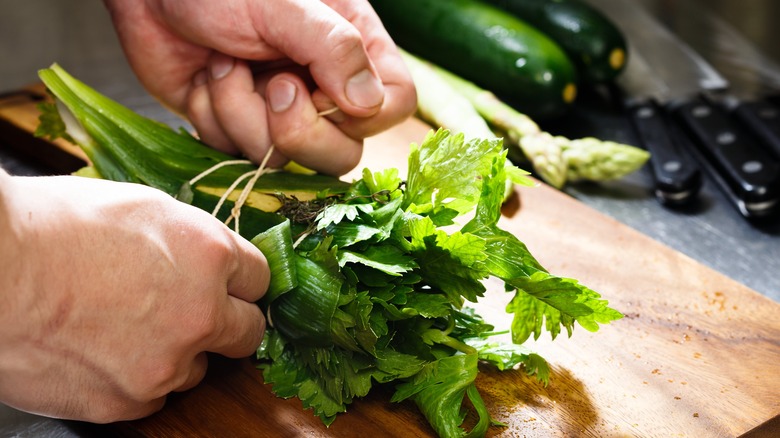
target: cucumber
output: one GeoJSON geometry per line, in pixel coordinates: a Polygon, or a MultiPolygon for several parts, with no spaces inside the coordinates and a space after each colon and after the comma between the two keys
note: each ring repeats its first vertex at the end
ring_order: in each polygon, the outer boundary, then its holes
{"type": "Polygon", "coordinates": [[[557,42],[567,53],[577,68],[581,81],[591,83],[602,83],[611,81],[622,71],[626,63],[627,53],[627,46],[625,38],[615,24],[597,9],[580,0],[485,0],[488,2],[526,21],[536,27],[557,42]]]}
{"type": "Polygon", "coordinates": [[[369,0],[395,42],[407,51],[436,64],[497,94],[522,112],[534,118],[547,118],[563,114],[576,97],[576,69],[562,48],[550,38],[532,26],[509,13],[498,8],[477,0],[369,0]]]}

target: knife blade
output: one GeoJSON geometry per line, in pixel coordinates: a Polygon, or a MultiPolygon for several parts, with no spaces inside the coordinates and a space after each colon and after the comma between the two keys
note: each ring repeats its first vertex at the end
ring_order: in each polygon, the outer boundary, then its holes
{"type": "Polygon", "coordinates": [[[738,122],[725,108],[705,96],[715,96],[728,90],[729,82],[695,51],[681,40],[639,4],[617,0],[589,0],[615,22],[624,33],[629,43],[630,57],[626,71],[618,80],[619,86],[629,95],[657,101],[673,119],[680,122],[695,144],[690,150],[697,158],[698,163],[712,178],[742,215],[749,218],[760,217],[772,214],[780,204],[780,164],[738,122]],[[651,70],[638,76],[629,69],[632,57],[639,58],[651,70]],[[641,89],[635,85],[644,81],[641,89]]]}
{"type": "Polygon", "coordinates": [[[674,17],[686,16],[684,22],[672,21],[669,26],[679,30],[680,36],[698,52],[729,81],[728,90],[710,97],[726,107],[768,148],[775,158],[780,159],[780,106],[770,98],[780,95],[780,65],[763,53],[737,29],[715,13],[695,0],[675,4],[678,10],[674,17]]]}

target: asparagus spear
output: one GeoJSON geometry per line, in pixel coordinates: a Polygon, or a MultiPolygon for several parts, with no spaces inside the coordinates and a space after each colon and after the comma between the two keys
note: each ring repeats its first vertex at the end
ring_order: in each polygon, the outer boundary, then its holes
{"type": "MultiPolygon", "coordinates": [[[[462,94],[441,77],[439,68],[428,62],[403,51],[401,53],[416,85],[418,101],[418,116],[434,125],[463,133],[466,138],[489,138],[497,136],[480,113],[470,96],[462,94]]],[[[535,153],[526,155],[534,158],[529,163],[543,179],[557,186],[562,186],[565,181],[566,171],[561,149],[553,150],[548,144],[530,144],[535,153]]],[[[540,131],[537,125],[526,116],[516,112],[514,114],[506,113],[507,117],[515,119],[512,123],[501,126],[521,126],[540,131]]],[[[516,131],[507,134],[509,138],[518,135],[516,131]]],[[[520,156],[526,161],[525,156],[520,156]]]]}
{"type": "Polygon", "coordinates": [[[422,119],[453,131],[462,132],[466,138],[492,138],[496,136],[468,98],[454,90],[450,84],[442,80],[432,64],[419,58],[402,51],[402,55],[416,86],[418,103],[417,108],[418,116],[422,119]]]}
{"type": "MultiPolygon", "coordinates": [[[[566,182],[584,179],[598,181],[620,178],[639,169],[649,158],[649,153],[633,146],[610,141],[604,141],[591,137],[574,140],[561,136],[555,136],[543,131],[533,120],[502,101],[493,93],[442,68],[402,51],[403,56],[412,73],[419,95],[433,93],[434,86],[441,91],[441,85],[432,85],[436,81],[431,72],[449,85],[449,94],[457,94],[466,98],[492,130],[505,134],[505,146],[510,149],[510,157],[519,155],[531,164],[538,175],[550,185],[561,189],[566,182]]],[[[439,109],[428,105],[442,105],[442,97],[437,101],[432,98],[418,101],[419,112],[422,117],[431,122],[453,130],[459,129],[454,125],[445,125],[455,121],[435,116],[439,109]]]]}
{"type": "Polygon", "coordinates": [[[590,180],[594,181],[616,179],[639,169],[649,159],[649,153],[645,150],[611,141],[604,141],[591,137],[586,137],[581,139],[567,140],[563,150],[563,156],[568,166],[567,176],[570,181],[583,180],[590,180]]]}
{"type": "MultiPolygon", "coordinates": [[[[536,172],[541,178],[553,187],[562,188],[569,179],[568,170],[568,164],[563,153],[565,139],[561,137],[557,138],[546,132],[539,131],[518,138],[516,142],[511,142],[505,145],[511,151],[516,153],[509,154],[516,161],[529,161],[536,172]]],[[[506,135],[511,139],[510,135],[506,135]]]]}
{"type": "MultiPolygon", "coordinates": [[[[493,138],[497,136],[467,98],[456,91],[446,82],[441,79],[430,63],[402,52],[417,89],[418,111],[420,118],[440,127],[462,133],[466,139],[493,138]]],[[[513,184],[511,180],[506,181],[505,199],[509,198],[513,190],[513,184]]],[[[514,167],[511,161],[507,160],[507,168],[510,172],[514,167]]]]}

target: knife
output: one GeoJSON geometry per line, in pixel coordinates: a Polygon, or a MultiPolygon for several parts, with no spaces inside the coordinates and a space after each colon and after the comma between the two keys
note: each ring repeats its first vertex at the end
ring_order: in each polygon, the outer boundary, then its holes
{"type": "Polygon", "coordinates": [[[735,28],[708,8],[702,7],[698,1],[690,0],[674,5],[679,8],[674,17],[685,17],[684,23],[670,23],[672,27],[679,30],[681,38],[687,42],[724,76],[729,80],[729,88],[724,92],[710,97],[724,106],[753,133],[754,133],[776,159],[780,159],[780,106],[771,98],[780,95],[780,64],[768,57],[735,28]]]}
{"type": "Polygon", "coordinates": [[[629,43],[630,58],[637,58],[649,68],[645,73],[630,70],[631,59],[625,72],[618,79],[618,84],[626,94],[645,93],[637,95],[657,101],[675,121],[679,121],[695,144],[690,151],[742,215],[749,218],[761,217],[773,214],[780,203],[780,164],[725,108],[706,96],[714,96],[726,92],[730,83],[689,46],[684,43],[639,5],[634,2],[603,0],[589,0],[614,21],[624,33],[629,43]],[[653,95],[647,96],[647,90],[653,85],[647,83],[649,76],[656,82],[653,95]],[[645,90],[638,89],[635,84],[643,81],[645,90]]]}
{"type": "Polygon", "coordinates": [[[779,204],[780,188],[778,181],[780,166],[767,151],[756,146],[757,140],[739,127],[725,110],[702,99],[696,99],[676,107],[676,112],[693,136],[697,138],[700,148],[694,148],[701,162],[711,163],[704,167],[712,179],[716,182],[742,215],[748,218],[758,218],[774,215],[779,204]]]}
{"type": "Polygon", "coordinates": [[[692,156],[688,154],[682,142],[684,138],[679,135],[674,136],[670,120],[660,102],[664,102],[669,91],[668,87],[657,79],[644,59],[633,47],[632,41],[628,41],[628,48],[631,55],[624,71],[618,80],[626,95],[624,104],[641,143],[651,153],[650,164],[654,180],[654,194],[661,203],[669,205],[684,205],[695,199],[701,186],[701,177],[699,169],[692,156]]]}

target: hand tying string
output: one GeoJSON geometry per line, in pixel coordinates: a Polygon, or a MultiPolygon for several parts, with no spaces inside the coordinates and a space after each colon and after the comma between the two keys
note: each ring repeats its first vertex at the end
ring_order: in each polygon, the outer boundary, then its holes
{"type": "MultiPolygon", "coordinates": [[[[238,186],[242,182],[248,178],[251,178],[242,190],[231,211],[231,213],[224,223],[228,226],[234,219],[234,232],[239,233],[240,228],[239,221],[242,208],[260,176],[265,173],[276,172],[278,169],[268,169],[266,166],[275,148],[272,143],[269,148],[257,169],[243,174],[236,179],[226,190],[220,198],[217,204],[212,212],[212,216],[216,217],[224,203],[238,186]]],[[[253,164],[248,160],[229,160],[220,162],[205,170],[188,181],[189,186],[192,186],[204,177],[225,166],[234,165],[253,164]]],[[[318,112],[317,116],[324,116],[335,113],[340,108],[335,107],[318,112]]]]}

